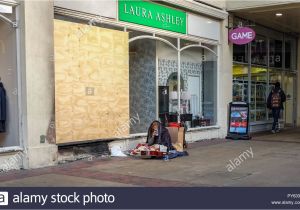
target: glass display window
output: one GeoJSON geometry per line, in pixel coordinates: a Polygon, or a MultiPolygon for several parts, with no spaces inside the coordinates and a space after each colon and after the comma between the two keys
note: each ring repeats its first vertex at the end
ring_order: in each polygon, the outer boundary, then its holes
{"type": "Polygon", "coordinates": [[[251,94],[250,113],[250,117],[251,121],[263,121],[267,119],[267,108],[266,104],[267,98],[266,93],[267,95],[267,85],[268,87],[267,78],[267,70],[266,68],[256,67],[252,67],[251,70],[251,94]]]}
{"type": "MultiPolygon", "coordinates": [[[[296,70],[297,42],[297,38],[289,34],[283,33],[266,28],[262,26],[255,27],[257,34],[255,40],[250,43],[252,44],[240,45],[233,45],[233,101],[239,101],[250,102],[250,109],[251,119],[253,126],[256,122],[260,122],[270,123],[272,119],[272,115],[266,105],[267,97],[277,81],[281,82],[283,89],[288,89],[290,93],[289,96],[293,102],[289,102],[289,112],[283,112],[283,114],[290,113],[293,117],[295,114],[295,92],[295,88],[291,88],[294,86],[295,80],[293,80],[291,75],[295,75],[296,70]],[[248,69],[251,69],[250,78],[248,78],[248,69]],[[251,82],[251,88],[247,85],[251,82]],[[287,74],[290,76],[282,76],[287,74]],[[251,46],[250,49],[247,47],[251,46]]],[[[248,21],[238,17],[234,17],[234,25],[245,25],[248,21]]],[[[285,124],[295,124],[292,120],[291,115],[289,118],[283,115],[280,120],[285,120],[285,124]]]]}
{"type": "MultiPolygon", "coordinates": [[[[217,78],[217,58],[215,54],[209,50],[204,48],[189,48],[181,53],[183,61],[182,66],[181,72],[187,76],[187,84],[186,88],[182,94],[182,105],[188,106],[189,112],[193,115],[193,119],[196,123],[200,119],[200,127],[202,122],[208,125],[215,125],[216,121],[217,109],[217,89],[215,85],[217,78]],[[186,104],[189,100],[191,104],[186,104]]],[[[180,113],[185,112],[183,108],[180,113]]]]}
{"type": "Polygon", "coordinates": [[[251,42],[251,63],[253,64],[267,66],[267,41],[266,37],[258,35],[257,35],[254,41],[251,42]]]}
{"type": "Polygon", "coordinates": [[[143,133],[147,130],[147,126],[155,119],[159,120],[165,124],[178,121],[185,122],[188,127],[198,127],[215,125],[217,121],[217,84],[217,46],[213,45],[200,43],[200,42],[169,37],[157,34],[150,36],[146,33],[130,30],[129,35],[131,39],[129,49],[130,62],[129,63],[130,116],[134,116],[139,115],[140,123],[130,126],[130,134],[143,133]]]}
{"type": "Polygon", "coordinates": [[[269,46],[269,63],[270,67],[281,68],[282,68],[283,60],[283,42],[282,40],[270,39],[269,46]]]}
{"type": "Polygon", "coordinates": [[[291,37],[287,37],[285,41],[285,51],[284,49],[285,55],[285,69],[295,71],[296,69],[296,63],[297,57],[296,59],[297,53],[297,48],[296,50],[297,43],[296,39],[291,37]]]}
{"type": "Polygon", "coordinates": [[[284,104],[284,106],[283,117],[287,126],[292,126],[295,124],[294,107],[295,102],[296,104],[295,90],[294,92],[296,81],[296,75],[288,72],[283,73],[282,88],[286,95],[286,101],[284,104]]]}
{"type": "Polygon", "coordinates": [[[235,62],[244,63],[248,63],[248,46],[247,44],[245,45],[233,45],[233,61],[235,62]]]}
{"type": "Polygon", "coordinates": [[[233,101],[236,102],[248,102],[248,66],[245,65],[235,64],[233,66],[233,101]]]}

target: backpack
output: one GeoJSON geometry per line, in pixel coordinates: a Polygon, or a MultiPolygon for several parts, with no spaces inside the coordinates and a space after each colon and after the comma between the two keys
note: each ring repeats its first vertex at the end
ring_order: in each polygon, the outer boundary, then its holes
{"type": "Polygon", "coordinates": [[[271,107],[274,108],[280,108],[281,104],[281,101],[280,90],[277,92],[276,93],[273,89],[271,97],[271,107]]]}

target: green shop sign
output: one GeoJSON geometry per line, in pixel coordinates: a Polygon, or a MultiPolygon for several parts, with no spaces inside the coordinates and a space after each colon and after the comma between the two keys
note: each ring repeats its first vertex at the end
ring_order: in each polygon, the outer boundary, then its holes
{"type": "Polygon", "coordinates": [[[118,0],[119,12],[119,20],[122,21],[138,24],[151,27],[162,29],[175,32],[186,34],[186,13],[181,11],[160,5],[148,1],[136,0],[118,0]]]}

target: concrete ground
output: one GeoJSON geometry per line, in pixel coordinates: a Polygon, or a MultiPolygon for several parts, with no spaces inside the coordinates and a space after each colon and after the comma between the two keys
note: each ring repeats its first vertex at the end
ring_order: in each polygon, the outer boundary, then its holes
{"type": "Polygon", "coordinates": [[[160,160],[145,160],[133,158],[96,158],[92,160],[85,160],[64,164],[54,167],[32,170],[11,171],[11,172],[0,174],[0,186],[18,187],[29,186],[94,186],[105,186],[136,187],[143,186],[152,187],[193,186],[282,186],[300,187],[300,129],[294,129],[292,130],[285,130],[278,134],[261,133],[254,136],[252,140],[248,141],[240,141],[210,140],[189,144],[189,156],[173,159],[168,161],[160,160]]]}

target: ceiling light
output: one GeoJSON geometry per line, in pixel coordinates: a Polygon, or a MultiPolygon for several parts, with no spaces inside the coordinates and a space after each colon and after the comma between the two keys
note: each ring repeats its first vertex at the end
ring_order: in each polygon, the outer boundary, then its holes
{"type": "Polygon", "coordinates": [[[277,18],[278,17],[280,17],[284,14],[280,13],[276,13],[277,18]]]}

